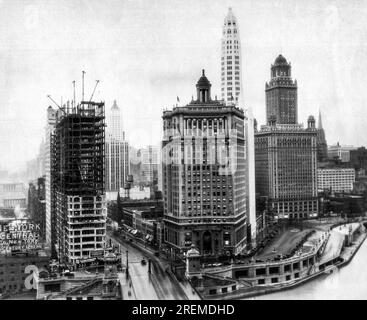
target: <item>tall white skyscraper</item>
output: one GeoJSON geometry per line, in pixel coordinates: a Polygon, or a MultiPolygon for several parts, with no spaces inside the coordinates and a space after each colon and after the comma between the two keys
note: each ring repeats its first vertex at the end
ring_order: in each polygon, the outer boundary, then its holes
{"type": "Polygon", "coordinates": [[[125,140],[123,128],[122,118],[122,114],[120,109],[117,105],[116,100],[115,100],[111,108],[110,112],[110,116],[108,120],[107,133],[116,140],[121,141],[125,140]]]}
{"type": "Polygon", "coordinates": [[[106,191],[120,191],[120,188],[123,188],[130,171],[129,156],[129,147],[128,143],[125,139],[125,134],[123,130],[121,111],[117,104],[115,100],[111,108],[107,123],[106,150],[106,191]]]}
{"type": "Polygon", "coordinates": [[[241,88],[241,83],[242,79],[241,72],[241,49],[239,29],[236,19],[230,7],[224,22],[222,37],[221,66],[221,98],[227,102],[233,102],[237,104],[241,88]]]}
{"type": "Polygon", "coordinates": [[[236,19],[230,7],[224,22],[222,37],[221,72],[221,88],[222,98],[227,102],[232,102],[245,110],[244,125],[244,132],[246,152],[245,151],[246,175],[246,191],[247,221],[251,227],[250,231],[252,240],[256,239],[256,211],[255,168],[254,145],[254,120],[251,106],[246,106],[244,99],[244,94],[242,86],[241,57],[241,47],[239,31],[239,27],[236,19]]]}

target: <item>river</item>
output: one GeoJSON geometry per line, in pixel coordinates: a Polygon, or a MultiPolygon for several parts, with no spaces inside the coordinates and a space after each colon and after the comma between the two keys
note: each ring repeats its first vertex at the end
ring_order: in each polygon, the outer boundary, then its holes
{"type": "Polygon", "coordinates": [[[348,265],[329,275],[323,275],[318,278],[296,288],[255,297],[249,299],[262,300],[301,300],[305,299],[314,300],[331,300],[338,299],[342,300],[355,299],[367,299],[367,270],[366,266],[367,258],[367,241],[364,242],[348,265]]]}

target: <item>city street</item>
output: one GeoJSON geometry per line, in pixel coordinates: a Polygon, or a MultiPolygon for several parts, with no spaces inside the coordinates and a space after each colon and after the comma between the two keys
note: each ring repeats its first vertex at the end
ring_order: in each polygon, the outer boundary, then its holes
{"type": "Polygon", "coordinates": [[[148,255],[140,251],[126,242],[110,235],[109,238],[112,239],[113,244],[120,244],[122,253],[122,261],[123,265],[126,265],[126,257],[128,254],[129,275],[131,279],[133,290],[137,299],[168,300],[186,300],[188,299],[187,295],[179,283],[168,275],[161,264],[151,257],[151,275],[148,271],[149,267],[148,260],[148,255]],[[147,262],[147,265],[142,265],[141,261],[144,257],[147,262]]]}

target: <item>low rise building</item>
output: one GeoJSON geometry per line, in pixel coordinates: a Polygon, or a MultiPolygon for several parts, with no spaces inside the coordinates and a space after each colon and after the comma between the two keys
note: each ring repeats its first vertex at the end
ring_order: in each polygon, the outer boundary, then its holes
{"type": "Polygon", "coordinates": [[[333,167],[335,168],[328,167],[330,168],[318,168],[317,172],[319,177],[317,178],[318,184],[318,190],[322,191],[326,189],[330,190],[334,192],[351,192],[353,188],[353,184],[355,181],[355,168],[341,168],[333,167]]]}
{"type": "Polygon", "coordinates": [[[26,267],[31,265],[35,266],[39,269],[47,268],[49,261],[50,257],[43,251],[39,251],[33,254],[26,253],[20,254],[0,255],[0,294],[7,295],[7,294],[12,295],[30,290],[25,287],[25,280],[29,275],[26,271],[26,267]]]}
{"type": "Polygon", "coordinates": [[[60,300],[120,300],[121,296],[120,283],[117,272],[111,267],[107,267],[104,273],[97,274],[93,273],[80,271],[62,275],[58,275],[55,277],[51,277],[48,275],[41,276],[38,274],[35,275],[35,281],[37,288],[37,299],[60,300]]]}
{"type": "Polygon", "coordinates": [[[340,145],[339,142],[335,145],[332,145],[328,146],[328,158],[333,159],[338,159],[342,161],[340,162],[349,162],[350,160],[350,152],[357,149],[356,147],[349,145],[340,145]]]}
{"type": "Polygon", "coordinates": [[[0,208],[15,208],[17,207],[22,208],[26,208],[26,191],[25,187],[23,183],[1,183],[0,186],[0,208]]]}
{"type": "Polygon", "coordinates": [[[350,152],[350,161],[352,165],[355,169],[365,169],[363,170],[367,171],[367,150],[365,147],[361,147],[353,151],[352,149],[350,152]]]}

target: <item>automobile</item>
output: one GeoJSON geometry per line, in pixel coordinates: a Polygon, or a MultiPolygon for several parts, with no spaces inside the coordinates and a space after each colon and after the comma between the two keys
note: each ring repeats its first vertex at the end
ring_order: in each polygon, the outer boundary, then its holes
{"type": "Polygon", "coordinates": [[[142,266],[143,265],[147,265],[145,264],[147,263],[145,259],[143,258],[141,261],[142,266]]]}

